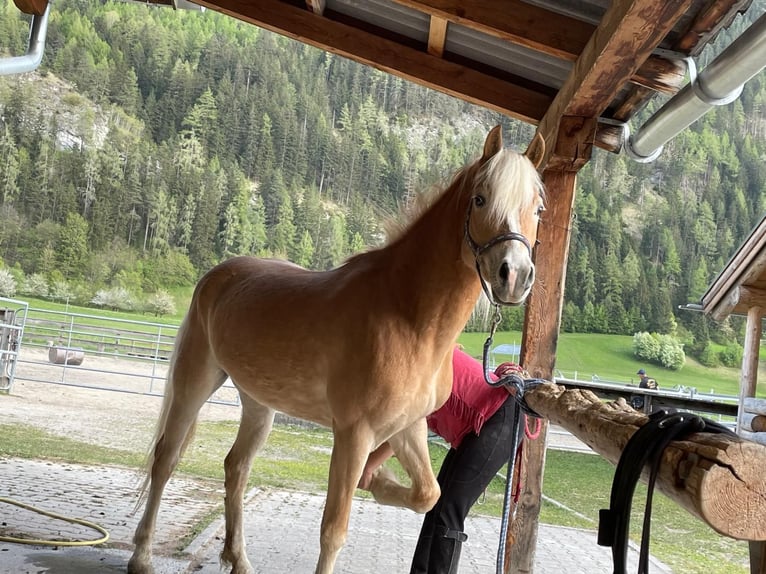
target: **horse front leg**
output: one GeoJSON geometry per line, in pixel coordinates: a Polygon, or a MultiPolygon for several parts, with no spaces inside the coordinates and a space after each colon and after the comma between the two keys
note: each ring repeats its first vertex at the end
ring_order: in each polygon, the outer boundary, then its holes
{"type": "Polygon", "coordinates": [[[243,528],[243,499],[254,457],[267,439],[272,427],[274,416],[273,409],[259,404],[240,391],[242,410],[240,426],[234,443],[224,461],[225,475],[225,534],[223,550],[220,555],[221,564],[231,564],[231,574],[252,574],[253,569],[247,556],[243,528]]]}
{"type": "Polygon", "coordinates": [[[425,419],[420,419],[406,429],[392,436],[388,441],[400,463],[411,479],[411,487],[401,484],[394,473],[383,466],[373,475],[370,485],[370,490],[377,502],[387,505],[405,507],[424,514],[433,507],[440,495],[440,488],[432,470],[427,440],[427,427],[425,419]]]}
{"type": "Polygon", "coordinates": [[[334,430],[334,443],[331,458],[326,502],[321,525],[320,544],[320,554],[315,574],[332,574],[339,553],[346,540],[352,501],[355,490],[362,473],[367,456],[370,451],[373,441],[372,434],[367,430],[354,427],[342,431],[334,430]]]}

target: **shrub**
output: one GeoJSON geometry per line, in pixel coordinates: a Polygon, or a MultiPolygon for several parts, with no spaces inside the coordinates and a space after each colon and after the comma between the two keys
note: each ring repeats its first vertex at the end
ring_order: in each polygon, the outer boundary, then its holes
{"type": "Polygon", "coordinates": [[[16,281],[12,273],[7,269],[0,269],[0,296],[7,297],[12,297],[16,294],[16,290],[17,286],[16,281]]]}
{"type": "Polygon", "coordinates": [[[660,349],[658,358],[661,365],[674,370],[679,370],[685,365],[685,355],[682,344],[672,336],[668,335],[659,335],[660,349]]]}
{"type": "Polygon", "coordinates": [[[167,291],[159,290],[148,298],[146,305],[146,310],[153,313],[155,316],[172,315],[176,313],[176,308],[174,299],[167,291]]]}
{"type": "Polygon", "coordinates": [[[96,306],[109,308],[113,310],[124,310],[128,311],[134,309],[134,302],[129,292],[125,289],[121,287],[114,287],[112,288],[99,290],[90,302],[96,306]]]}
{"type": "Polygon", "coordinates": [[[708,343],[699,354],[699,362],[704,366],[713,368],[720,366],[721,363],[719,353],[708,343]]]}
{"type": "Polygon", "coordinates": [[[634,355],[645,361],[653,362],[657,362],[660,351],[660,345],[659,340],[648,332],[639,332],[634,334],[633,341],[633,347],[634,355]]]}
{"type": "Polygon", "coordinates": [[[73,290],[68,282],[62,279],[59,279],[52,282],[49,293],[49,297],[54,300],[63,301],[68,301],[74,299],[75,295],[73,290]]]}
{"type": "Polygon", "coordinates": [[[39,298],[45,298],[49,295],[49,290],[46,278],[42,274],[36,273],[28,276],[24,281],[22,285],[21,292],[27,295],[39,298]]]}
{"type": "Polygon", "coordinates": [[[735,343],[729,345],[719,353],[720,362],[727,367],[737,367],[741,366],[743,355],[743,347],[735,343]]]}
{"type": "Polygon", "coordinates": [[[658,364],[671,369],[677,370],[682,368],[685,363],[685,354],[683,350],[683,345],[671,335],[662,335],[655,333],[640,332],[635,334],[634,333],[633,344],[634,355],[642,360],[658,364]]]}

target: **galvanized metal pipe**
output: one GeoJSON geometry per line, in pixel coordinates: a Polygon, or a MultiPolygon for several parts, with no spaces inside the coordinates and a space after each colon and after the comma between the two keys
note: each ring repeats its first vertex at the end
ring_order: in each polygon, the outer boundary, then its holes
{"type": "Polygon", "coordinates": [[[754,23],[688,84],[663,106],[633,134],[626,138],[624,145],[627,154],[638,160],[656,157],[664,144],[690,125],[713,107],[729,103],[738,97],[744,84],[766,67],[766,13],[754,23]]]}
{"type": "Polygon", "coordinates": [[[50,10],[50,3],[49,1],[43,14],[33,16],[30,26],[30,32],[27,51],[25,55],[5,58],[0,58],[0,75],[9,75],[29,72],[35,70],[40,64],[42,60],[47,32],[48,18],[50,10]]]}

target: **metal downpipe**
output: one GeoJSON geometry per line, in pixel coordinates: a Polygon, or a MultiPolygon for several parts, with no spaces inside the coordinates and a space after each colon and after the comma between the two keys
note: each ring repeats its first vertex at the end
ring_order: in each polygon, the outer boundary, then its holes
{"type": "Polygon", "coordinates": [[[624,145],[626,153],[632,158],[638,161],[651,161],[659,155],[664,144],[682,131],[716,105],[725,105],[735,100],[740,94],[745,83],[766,67],[766,14],[764,14],[736,39],[697,76],[694,67],[690,64],[691,81],[654,114],[632,135],[626,134],[624,145]]]}
{"type": "Polygon", "coordinates": [[[0,75],[9,75],[29,72],[35,70],[40,64],[42,60],[47,32],[48,18],[50,10],[50,1],[47,5],[43,14],[39,16],[33,16],[30,26],[30,33],[28,43],[28,48],[26,54],[20,56],[4,58],[0,58],[0,75]]]}

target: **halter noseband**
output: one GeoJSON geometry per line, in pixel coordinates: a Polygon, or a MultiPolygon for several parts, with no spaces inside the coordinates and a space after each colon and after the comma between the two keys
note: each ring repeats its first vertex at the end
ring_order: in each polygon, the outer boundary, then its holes
{"type": "Polygon", "coordinates": [[[471,236],[469,226],[473,203],[471,200],[468,208],[464,226],[464,234],[466,241],[474,256],[477,273],[484,292],[490,302],[496,305],[499,305],[490,294],[480,268],[479,261],[479,257],[485,252],[497,244],[508,241],[518,241],[522,243],[527,247],[530,257],[532,257],[532,248],[528,239],[522,234],[514,231],[510,231],[497,235],[485,243],[480,245],[471,236]]]}

